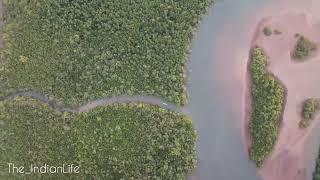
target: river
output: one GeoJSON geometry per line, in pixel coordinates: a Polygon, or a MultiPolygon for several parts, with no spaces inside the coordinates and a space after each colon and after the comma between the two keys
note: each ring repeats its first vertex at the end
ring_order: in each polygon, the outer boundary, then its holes
{"type": "Polygon", "coordinates": [[[188,87],[190,99],[190,103],[186,108],[192,117],[199,136],[198,145],[198,169],[187,179],[198,180],[259,180],[255,166],[249,159],[246,149],[243,142],[242,131],[240,124],[244,117],[244,98],[245,84],[243,84],[245,68],[249,51],[243,50],[240,58],[232,59],[232,56],[225,56],[220,53],[230,51],[231,54],[235,55],[235,51],[240,52],[243,46],[249,48],[250,44],[247,40],[248,37],[242,37],[242,34],[247,34],[246,23],[242,24],[248,17],[253,16],[258,8],[269,2],[269,0],[226,0],[215,2],[214,6],[210,8],[208,14],[204,17],[193,42],[192,51],[188,67],[190,71],[188,75],[189,79],[188,87]],[[225,44],[223,38],[233,38],[231,45],[225,44]]]}

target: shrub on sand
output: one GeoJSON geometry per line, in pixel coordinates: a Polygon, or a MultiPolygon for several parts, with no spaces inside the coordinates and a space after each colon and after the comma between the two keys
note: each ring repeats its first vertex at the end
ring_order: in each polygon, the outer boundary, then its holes
{"type": "Polygon", "coordinates": [[[299,35],[298,38],[299,38],[296,44],[295,48],[292,53],[292,57],[293,59],[302,60],[308,57],[309,57],[312,52],[317,50],[317,47],[315,43],[307,39],[306,37],[299,35]]]}
{"type": "Polygon", "coordinates": [[[312,98],[308,99],[304,102],[302,112],[302,119],[299,126],[302,128],[305,128],[309,126],[312,119],[313,120],[315,118],[316,114],[318,111],[320,107],[319,101],[317,99],[313,99],[312,98]]]}
{"type": "Polygon", "coordinates": [[[265,36],[271,36],[273,32],[271,28],[272,27],[267,26],[263,29],[263,34],[264,32],[265,36]]]}

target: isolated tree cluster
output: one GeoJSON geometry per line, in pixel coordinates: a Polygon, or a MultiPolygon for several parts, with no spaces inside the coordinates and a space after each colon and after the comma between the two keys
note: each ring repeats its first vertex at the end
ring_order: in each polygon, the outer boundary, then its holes
{"type": "Polygon", "coordinates": [[[316,44],[305,37],[300,35],[298,35],[298,39],[295,48],[292,53],[292,57],[295,59],[299,60],[303,60],[311,55],[311,53],[317,50],[317,46],[316,44]]]}
{"type": "Polygon", "coordinates": [[[250,71],[252,83],[252,110],[250,124],[250,130],[252,143],[252,147],[250,151],[250,156],[252,160],[256,162],[257,166],[261,166],[264,160],[271,152],[276,142],[279,130],[281,118],[283,110],[285,97],[285,90],[284,88],[277,79],[267,72],[267,57],[262,49],[258,47],[253,49],[251,62],[250,67],[250,71]]]}
{"type": "Polygon", "coordinates": [[[300,127],[304,128],[308,127],[313,119],[315,118],[316,114],[319,110],[320,106],[319,101],[318,99],[311,98],[304,101],[306,102],[303,103],[302,114],[302,119],[300,123],[300,127]]]}

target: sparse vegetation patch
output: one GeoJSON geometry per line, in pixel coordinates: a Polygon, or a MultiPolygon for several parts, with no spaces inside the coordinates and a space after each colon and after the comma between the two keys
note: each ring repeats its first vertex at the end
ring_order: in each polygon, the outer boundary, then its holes
{"type": "Polygon", "coordinates": [[[272,28],[268,26],[266,26],[265,28],[264,26],[263,32],[265,36],[271,36],[273,32],[272,28]]]}
{"type": "Polygon", "coordinates": [[[305,128],[309,126],[311,122],[315,117],[318,111],[319,111],[320,105],[319,100],[310,98],[312,99],[307,99],[303,104],[302,115],[302,119],[300,123],[300,127],[303,128],[305,128]]]}
{"type": "Polygon", "coordinates": [[[303,60],[307,58],[311,55],[311,53],[317,50],[317,45],[313,42],[309,40],[305,37],[300,35],[296,35],[298,39],[295,47],[292,53],[291,54],[292,58],[298,60],[303,60]]]}

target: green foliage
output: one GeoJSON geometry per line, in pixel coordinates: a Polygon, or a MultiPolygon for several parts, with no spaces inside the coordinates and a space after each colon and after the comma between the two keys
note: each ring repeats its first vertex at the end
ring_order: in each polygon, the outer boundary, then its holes
{"type": "Polygon", "coordinates": [[[316,111],[319,109],[319,102],[315,99],[308,99],[304,102],[303,109],[303,118],[308,119],[313,119],[315,116],[316,111]]]}
{"type": "MultiPolygon", "coordinates": [[[[62,165],[62,163],[69,164],[77,164],[77,158],[74,149],[76,144],[75,137],[72,136],[70,130],[68,130],[68,125],[71,121],[72,115],[67,115],[63,118],[62,113],[54,111],[45,105],[41,105],[37,102],[33,100],[28,100],[18,99],[14,102],[0,102],[0,179],[41,179],[39,174],[25,175],[8,173],[8,163],[13,163],[20,166],[24,166],[28,172],[31,164],[40,166],[45,163],[58,166],[62,165]]],[[[56,178],[59,179],[63,177],[70,178],[67,174],[63,175],[57,174],[56,178]]]]}
{"type": "MultiPolygon", "coordinates": [[[[316,167],[314,172],[313,173],[313,180],[320,180],[320,155],[319,156],[316,161],[316,167]]],[[[320,154],[320,151],[319,153],[320,154]]]]}
{"type": "Polygon", "coordinates": [[[80,165],[80,174],[64,174],[44,175],[34,174],[21,176],[25,179],[106,179],[110,180],[129,179],[143,180],[154,179],[182,180],[196,165],[196,135],[190,119],[186,116],[165,110],[153,105],[135,104],[121,104],[102,108],[98,108],[91,112],[75,114],[57,112],[49,107],[29,98],[19,98],[14,100],[1,102],[0,107],[0,179],[11,179],[16,177],[12,174],[8,174],[7,167],[7,162],[13,162],[27,167],[31,164],[48,164],[57,166],[63,163],[80,165]]]}
{"type": "Polygon", "coordinates": [[[294,50],[292,53],[292,58],[299,60],[302,60],[308,57],[309,57],[312,52],[317,50],[317,47],[315,43],[309,40],[303,36],[297,35],[298,36],[298,40],[294,50]]]}
{"type": "Polygon", "coordinates": [[[257,166],[261,166],[263,162],[267,155],[271,152],[276,141],[279,130],[280,122],[284,104],[285,92],[284,88],[272,75],[267,72],[267,58],[262,49],[258,47],[253,49],[252,57],[252,61],[250,65],[251,74],[252,82],[252,111],[250,124],[250,128],[252,143],[252,147],[250,152],[250,156],[252,160],[256,162],[257,166]]]}
{"type": "Polygon", "coordinates": [[[213,0],[190,0],[182,1],[154,0],[150,1],[142,0],[112,0],[98,1],[76,0],[68,1],[22,0],[6,1],[7,14],[5,14],[4,39],[4,48],[1,52],[1,63],[5,68],[4,72],[0,73],[0,83],[7,93],[18,90],[34,90],[43,92],[67,104],[78,104],[82,102],[107,96],[142,94],[160,96],[171,102],[182,104],[186,103],[186,94],[184,86],[185,79],[184,68],[194,31],[201,17],[213,0]]]}
{"type": "Polygon", "coordinates": [[[265,35],[266,36],[271,36],[273,32],[271,27],[267,26],[265,28],[264,26],[263,32],[265,35]]]}
{"type": "Polygon", "coordinates": [[[313,98],[309,99],[308,99],[304,102],[302,112],[302,120],[300,122],[300,126],[301,128],[305,128],[309,126],[311,121],[312,120],[314,119],[316,114],[318,111],[320,107],[318,106],[320,105],[318,100],[316,99],[311,99],[313,98]]]}
{"type": "Polygon", "coordinates": [[[313,180],[320,180],[320,158],[318,158],[316,162],[316,168],[314,173],[313,174],[313,180]]]}

